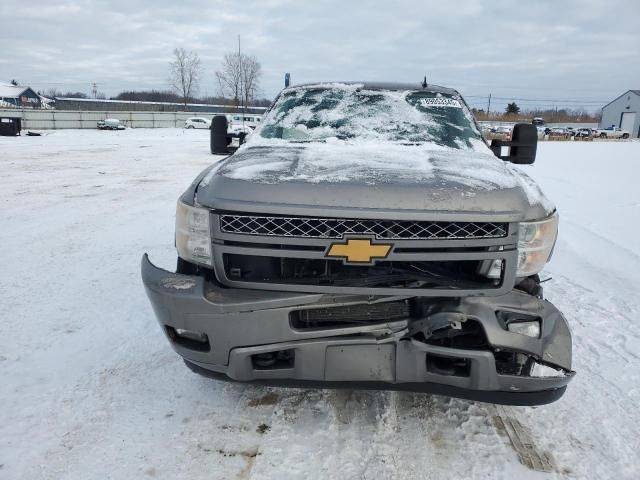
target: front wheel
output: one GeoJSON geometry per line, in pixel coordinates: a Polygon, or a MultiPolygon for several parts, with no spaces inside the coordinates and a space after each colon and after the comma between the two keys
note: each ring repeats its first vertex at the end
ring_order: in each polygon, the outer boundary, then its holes
{"type": "Polygon", "coordinates": [[[192,129],[196,128],[192,125],[188,125],[187,127],[186,125],[186,129],[192,129]]]}
{"type": "Polygon", "coordinates": [[[602,133],[598,136],[601,138],[605,138],[607,137],[606,133],[602,133]]]}
{"type": "Polygon", "coordinates": [[[629,134],[626,133],[622,135],[622,139],[627,139],[629,138],[629,134]]]}

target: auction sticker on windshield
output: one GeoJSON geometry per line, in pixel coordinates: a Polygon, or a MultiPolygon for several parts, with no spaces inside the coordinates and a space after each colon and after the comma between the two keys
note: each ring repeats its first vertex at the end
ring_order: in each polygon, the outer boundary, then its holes
{"type": "Polygon", "coordinates": [[[438,107],[443,107],[462,108],[461,103],[457,100],[452,98],[440,97],[433,97],[429,98],[421,98],[418,102],[419,105],[423,107],[429,107],[433,106],[438,107]]]}

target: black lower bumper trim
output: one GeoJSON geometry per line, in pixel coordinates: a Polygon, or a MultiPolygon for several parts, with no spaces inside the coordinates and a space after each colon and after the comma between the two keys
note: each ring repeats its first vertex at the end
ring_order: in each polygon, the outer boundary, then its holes
{"type": "MultiPolygon", "coordinates": [[[[556,401],[562,397],[567,386],[555,389],[530,392],[518,392],[473,390],[435,383],[398,383],[376,382],[350,382],[297,380],[291,379],[273,379],[271,380],[257,380],[246,382],[237,382],[257,385],[292,388],[327,389],[356,390],[383,390],[402,391],[433,394],[495,404],[523,406],[545,405],[556,401]]],[[[224,381],[236,382],[225,374],[209,370],[184,359],[186,366],[197,374],[214,379],[224,381]]]]}

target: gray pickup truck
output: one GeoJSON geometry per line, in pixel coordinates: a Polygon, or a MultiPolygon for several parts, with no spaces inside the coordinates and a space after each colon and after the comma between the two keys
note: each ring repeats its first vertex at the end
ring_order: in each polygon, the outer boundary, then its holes
{"type": "Polygon", "coordinates": [[[282,386],[419,391],[504,404],[536,405],[560,399],[573,375],[571,333],[563,314],[543,298],[539,274],[549,259],[557,237],[558,215],[554,206],[517,164],[534,163],[538,133],[532,124],[516,124],[511,141],[486,143],[466,103],[456,90],[423,84],[327,83],[285,87],[245,146],[201,172],[178,201],[176,220],[177,272],[173,273],[154,266],[145,254],[142,260],[142,278],[156,316],[172,346],[194,372],[215,378],[282,386]]]}

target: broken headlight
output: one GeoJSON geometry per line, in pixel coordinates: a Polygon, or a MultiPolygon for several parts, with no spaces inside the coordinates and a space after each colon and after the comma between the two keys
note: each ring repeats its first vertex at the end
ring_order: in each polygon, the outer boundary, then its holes
{"type": "Polygon", "coordinates": [[[184,260],[190,261],[199,264],[212,266],[212,259],[211,238],[209,218],[211,213],[206,209],[189,206],[179,201],[177,205],[176,216],[176,221],[175,240],[178,256],[184,260]]]}
{"type": "Polygon", "coordinates": [[[518,277],[525,277],[539,273],[550,258],[556,240],[558,229],[558,212],[543,220],[532,222],[521,222],[519,228],[518,251],[518,265],[516,275],[518,277]]]}

